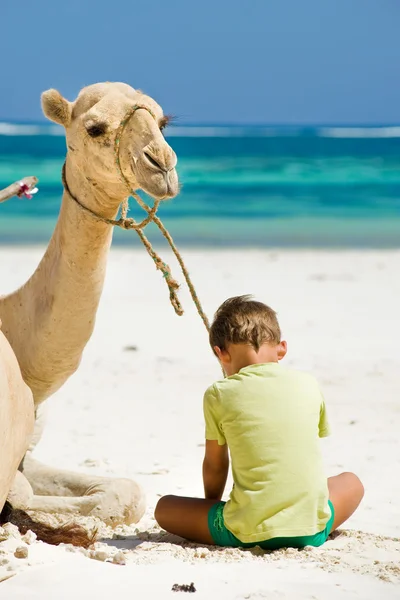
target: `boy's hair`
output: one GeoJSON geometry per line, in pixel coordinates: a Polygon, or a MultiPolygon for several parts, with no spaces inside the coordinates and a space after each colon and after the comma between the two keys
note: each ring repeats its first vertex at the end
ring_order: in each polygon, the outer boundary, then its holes
{"type": "Polygon", "coordinates": [[[213,322],[210,328],[209,340],[212,350],[216,346],[225,351],[227,343],[240,344],[250,344],[257,352],[264,343],[278,344],[281,340],[281,332],[276,313],[273,309],[261,302],[256,301],[249,295],[244,295],[231,298],[227,300],[220,306],[215,314],[213,322]]]}

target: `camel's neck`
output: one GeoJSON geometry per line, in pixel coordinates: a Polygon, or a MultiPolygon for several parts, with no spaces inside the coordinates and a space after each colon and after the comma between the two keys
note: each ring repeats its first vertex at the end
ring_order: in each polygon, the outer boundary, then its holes
{"type": "MultiPolygon", "coordinates": [[[[112,238],[112,227],[96,219],[81,208],[68,194],[64,192],[60,215],[54,232],[44,257],[33,275],[23,287],[9,296],[0,299],[0,317],[3,323],[2,328],[16,355],[25,380],[31,388],[37,404],[56,391],[77,368],[84,348],[92,333],[96,314],[105,276],[107,257],[112,238]]],[[[104,199],[83,176],[72,172],[67,165],[66,174],[70,190],[85,205],[107,217],[114,216],[118,208],[118,201],[104,211],[104,199]]]]}

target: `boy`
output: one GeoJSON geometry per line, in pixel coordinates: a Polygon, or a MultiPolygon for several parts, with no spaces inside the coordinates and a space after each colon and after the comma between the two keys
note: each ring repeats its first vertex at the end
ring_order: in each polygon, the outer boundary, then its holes
{"type": "Polygon", "coordinates": [[[257,545],[270,550],[285,547],[321,546],[330,533],[350,517],[359,505],[364,493],[363,486],[356,475],[348,473],[325,479],[318,438],[329,434],[324,401],[316,380],[310,375],[281,367],[278,363],[286,355],[287,345],[282,339],[276,313],[264,303],[253,301],[249,295],[227,299],[218,310],[210,330],[210,344],[228,377],[211,386],[204,395],[204,411],[206,427],[206,442],[203,472],[205,499],[166,496],[160,499],[155,510],[155,517],[161,527],[169,532],[196,542],[223,546],[248,547],[257,545]],[[221,501],[227,479],[229,464],[228,447],[231,456],[234,485],[227,503],[221,501]]]}

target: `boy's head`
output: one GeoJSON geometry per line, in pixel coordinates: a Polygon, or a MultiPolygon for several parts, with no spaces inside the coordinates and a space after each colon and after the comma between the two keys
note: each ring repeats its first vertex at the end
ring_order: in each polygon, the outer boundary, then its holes
{"type": "Polygon", "coordinates": [[[215,315],[210,330],[210,344],[214,352],[219,359],[227,375],[232,375],[245,366],[252,364],[271,362],[276,362],[286,355],[286,342],[281,341],[281,332],[275,311],[261,302],[255,301],[248,295],[229,298],[220,306],[215,315]]]}

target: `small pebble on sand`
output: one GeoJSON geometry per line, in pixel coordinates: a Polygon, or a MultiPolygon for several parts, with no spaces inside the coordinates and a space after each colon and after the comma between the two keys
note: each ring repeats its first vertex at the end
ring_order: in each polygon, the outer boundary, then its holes
{"type": "Polygon", "coordinates": [[[21,537],[22,541],[29,545],[30,545],[36,541],[37,537],[37,536],[33,531],[29,530],[21,537]]]}
{"type": "Polygon", "coordinates": [[[115,564],[124,565],[126,564],[126,560],[124,555],[123,552],[117,552],[113,557],[113,563],[115,564]]]}
{"type": "Polygon", "coordinates": [[[91,557],[92,558],[96,560],[104,562],[105,561],[109,558],[109,556],[107,552],[103,550],[97,550],[95,551],[94,551],[91,557]]]}
{"type": "Polygon", "coordinates": [[[18,527],[11,523],[6,523],[2,528],[6,533],[7,537],[11,537],[20,538],[21,536],[18,527]]]}
{"type": "Polygon", "coordinates": [[[18,546],[15,551],[13,555],[17,558],[24,559],[28,557],[28,547],[26,546],[18,546]]]}

